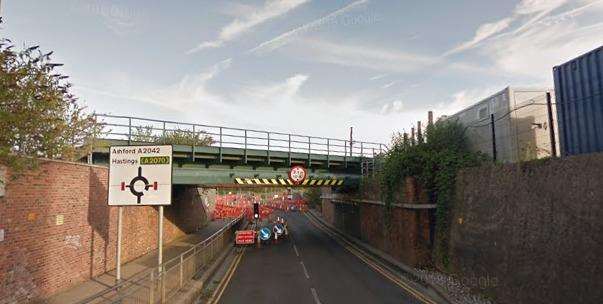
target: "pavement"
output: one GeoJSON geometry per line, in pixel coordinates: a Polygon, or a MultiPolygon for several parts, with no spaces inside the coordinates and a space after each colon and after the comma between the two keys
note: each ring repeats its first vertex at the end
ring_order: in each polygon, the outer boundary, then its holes
{"type": "MultiPolygon", "coordinates": [[[[47,299],[45,303],[54,304],[76,303],[85,299],[114,285],[115,281],[115,270],[113,270],[76,285],[68,289],[58,293],[47,299]]],[[[210,222],[198,232],[187,235],[164,245],[163,256],[163,260],[166,261],[178,256],[195,245],[206,239],[230,222],[230,219],[223,219],[210,222]]],[[[157,249],[122,265],[122,278],[127,279],[140,272],[157,266],[157,249]]]]}
{"type": "Polygon", "coordinates": [[[313,304],[326,303],[422,303],[384,275],[375,270],[369,263],[353,254],[325,232],[317,227],[302,213],[292,212],[286,214],[290,235],[288,239],[276,244],[266,245],[261,248],[249,247],[245,249],[230,280],[218,299],[218,303],[309,303],[313,304]]]}

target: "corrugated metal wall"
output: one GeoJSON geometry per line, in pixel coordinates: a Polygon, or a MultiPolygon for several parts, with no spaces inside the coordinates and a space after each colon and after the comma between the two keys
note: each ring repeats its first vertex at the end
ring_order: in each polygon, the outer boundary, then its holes
{"type": "Polygon", "coordinates": [[[603,60],[602,56],[603,46],[559,66],[553,68],[555,86],[561,155],[570,155],[597,152],[603,152],[603,60]]]}

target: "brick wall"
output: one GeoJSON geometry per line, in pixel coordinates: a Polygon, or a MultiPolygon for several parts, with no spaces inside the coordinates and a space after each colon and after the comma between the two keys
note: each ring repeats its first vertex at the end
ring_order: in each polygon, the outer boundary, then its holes
{"type": "Polygon", "coordinates": [[[332,204],[330,199],[327,198],[331,196],[331,188],[329,187],[321,187],[321,196],[326,197],[326,198],[321,199],[321,208],[322,214],[325,220],[329,223],[333,225],[334,225],[335,221],[334,216],[334,205],[332,204]]]}
{"type": "Polygon", "coordinates": [[[392,208],[390,226],[386,227],[384,221],[385,216],[384,212],[385,208],[381,205],[369,204],[361,204],[359,207],[360,211],[361,239],[371,245],[387,253],[405,264],[413,266],[422,266],[430,264],[429,223],[429,218],[428,211],[424,210],[410,210],[399,207],[392,208]]]}
{"type": "MultiPolygon", "coordinates": [[[[44,161],[38,170],[29,172],[15,180],[10,179],[6,187],[6,195],[0,199],[0,229],[4,230],[4,240],[0,241],[0,303],[21,303],[45,297],[114,268],[115,264],[117,208],[107,206],[107,186],[108,172],[107,168],[76,163],[44,161]]],[[[124,207],[122,261],[131,260],[156,248],[157,236],[157,207],[124,207]]],[[[177,202],[164,210],[165,215],[164,238],[168,242],[184,234],[186,227],[181,228],[179,214],[186,214],[181,203],[177,202]]]]}
{"type": "Polygon", "coordinates": [[[174,208],[178,221],[178,226],[183,230],[188,233],[197,231],[202,228],[209,219],[209,215],[213,213],[213,205],[215,205],[216,189],[199,188],[194,186],[174,186],[173,190],[174,196],[174,208]]]}
{"type": "Polygon", "coordinates": [[[391,210],[389,227],[385,222],[386,217],[384,204],[377,201],[381,198],[381,189],[377,180],[369,180],[364,182],[360,193],[361,197],[375,202],[370,203],[351,200],[340,203],[334,203],[327,199],[322,202],[323,209],[322,214],[327,221],[349,235],[359,238],[370,245],[383,251],[407,265],[416,266],[425,266],[431,263],[431,251],[430,211],[425,209],[410,209],[402,207],[400,203],[415,204],[428,204],[428,199],[427,195],[413,178],[406,178],[400,185],[394,195],[395,206],[391,210]]]}

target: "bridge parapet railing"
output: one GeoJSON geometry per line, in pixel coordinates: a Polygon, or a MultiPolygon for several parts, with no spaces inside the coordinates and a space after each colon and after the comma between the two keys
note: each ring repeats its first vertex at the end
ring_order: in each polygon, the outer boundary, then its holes
{"type": "Polygon", "coordinates": [[[101,114],[95,114],[97,121],[104,126],[101,137],[107,139],[127,140],[129,142],[156,142],[160,139],[177,134],[199,139],[200,145],[207,145],[222,148],[235,148],[300,153],[370,158],[383,154],[388,150],[387,145],[381,143],[341,139],[268,131],[227,127],[142,118],[136,117],[101,114]]]}
{"type": "Polygon", "coordinates": [[[76,303],[80,304],[89,303],[108,304],[147,303],[151,304],[160,303],[169,303],[172,297],[206,267],[228,246],[233,246],[235,230],[244,218],[241,216],[233,220],[208,238],[175,257],[166,261],[161,265],[148,270],[142,271],[126,279],[117,284],[76,303]]]}

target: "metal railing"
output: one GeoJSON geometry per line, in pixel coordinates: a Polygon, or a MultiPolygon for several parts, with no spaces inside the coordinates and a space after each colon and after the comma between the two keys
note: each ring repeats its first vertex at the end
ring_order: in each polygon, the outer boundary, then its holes
{"type": "Polygon", "coordinates": [[[357,141],[304,135],[248,129],[226,127],[161,120],[103,114],[95,114],[97,121],[104,126],[101,136],[107,139],[119,139],[131,142],[144,142],[177,132],[181,132],[195,136],[206,136],[211,138],[211,146],[220,148],[232,148],[253,149],[294,153],[300,153],[358,157],[374,157],[387,151],[387,145],[381,143],[357,141]],[[140,134],[142,129],[145,134],[140,134]]]}
{"type": "Polygon", "coordinates": [[[167,261],[161,265],[138,273],[128,279],[124,279],[119,283],[81,301],[76,304],[92,303],[99,304],[118,303],[122,304],[133,303],[146,303],[150,304],[161,303],[168,303],[170,298],[174,296],[184,285],[193,279],[198,272],[209,265],[224,248],[233,244],[234,236],[234,230],[243,218],[239,217],[230,222],[208,238],[192,247],[178,256],[167,261]]]}
{"type": "Polygon", "coordinates": [[[370,158],[363,158],[360,163],[361,167],[361,175],[364,177],[375,177],[378,173],[382,171],[383,163],[385,158],[381,155],[377,155],[376,157],[370,158]]]}

